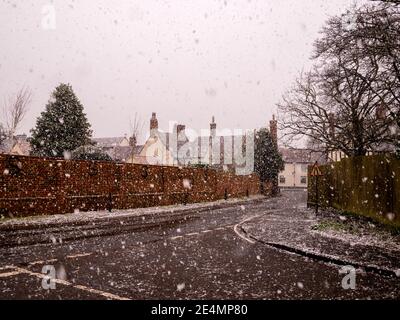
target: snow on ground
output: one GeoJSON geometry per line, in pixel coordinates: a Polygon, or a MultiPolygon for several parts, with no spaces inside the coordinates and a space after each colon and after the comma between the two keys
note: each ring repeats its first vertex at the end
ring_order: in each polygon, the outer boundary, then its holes
{"type": "Polygon", "coordinates": [[[400,252],[400,241],[399,236],[395,236],[391,235],[389,231],[372,231],[372,230],[368,233],[358,234],[352,233],[345,230],[338,230],[328,229],[323,231],[319,230],[313,230],[313,232],[328,238],[337,239],[341,240],[347,243],[351,246],[373,246],[384,249],[388,249],[398,251],[400,252]]]}
{"type": "Polygon", "coordinates": [[[96,211],[84,212],[75,210],[75,212],[61,215],[57,215],[35,216],[19,218],[14,218],[10,219],[6,218],[0,219],[0,226],[9,226],[38,225],[70,223],[86,221],[90,222],[97,219],[103,219],[116,218],[130,216],[142,216],[163,213],[167,213],[184,210],[193,210],[209,208],[221,205],[233,205],[244,202],[266,198],[263,196],[255,195],[248,198],[234,198],[226,200],[218,200],[213,202],[201,203],[196,203],[184,205],[182,204],[166,206],[117,210],[113,210],[111,213],[107,211],[96,211]]]}

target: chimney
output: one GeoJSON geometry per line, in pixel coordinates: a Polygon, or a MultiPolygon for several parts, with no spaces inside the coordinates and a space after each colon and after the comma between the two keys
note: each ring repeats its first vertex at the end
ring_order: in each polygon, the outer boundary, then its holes
{"type": "Polygon", "coordinates": [[[158,121],[156,117],[156,113],[153,112],[152,115],[152,117],[150,121],[150,135],[153,136],[154,136],[155,133],[158,129],[158,121]]]}
{"type": "Polygon", "coordinates": [[[178,124],[177,127],[177,137],[178,141],[180,141],[185,140],[186,136],[185,138],[185,125],[178,124]]]}
{"type": "Polygon", "coordinates": [[[215,122],[215,118],[213,115],[212,119],[212,123],[210,123],[210,135],[215,137],[216,135],[216,128],[217,126],[215,122]]]}
{"type": "Polygon", "coordinates": [[[273,119],[270,122],[270,132],[272,140],[277,148],[278,145],[278,132],[277,123],[278,125],[276,118],[275,120],[275,115],[273,115],[273,119]]]}

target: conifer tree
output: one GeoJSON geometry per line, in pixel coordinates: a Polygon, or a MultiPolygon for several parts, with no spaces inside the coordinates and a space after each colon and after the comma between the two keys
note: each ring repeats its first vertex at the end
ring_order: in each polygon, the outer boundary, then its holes
{"type": "Polygon", "coordinates": [[[284,163],[281,155],[271,136],[269,131],[264,128],[257,131],[255,137],[255,153],[254,158],[255,172],[259,175],[261,182],[269,181],[275,183],[277,179],[279,173],[284,167],[284,163]]]}
{"type": "Polygon", "coordinates": [[[54,91],[51,98],[46,106],[46,110],[38,117],[35,128],[31,130],[32,136],[31,140],[32,154],[37,156],[58,157],[62,157],[81,146],[90,145],[92,132],[90,125],[83,110],[83,106],[73,91],[72,87],[68,84],[60,84],[54,91]]]}

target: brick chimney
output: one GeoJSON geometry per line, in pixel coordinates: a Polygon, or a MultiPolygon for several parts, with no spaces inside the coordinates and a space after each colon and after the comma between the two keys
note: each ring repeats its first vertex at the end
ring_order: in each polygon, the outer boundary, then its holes
{"type": "Polygon", "coordinates": [[[178,141],[180,141],[185,140],[186,136],[185,138],[185,125],[179,124],[177,126],[177,135],[178,141]]]}
{"type": "Polygon", "coordinates": [[[272,140],[277,147],[278,145],[278,124],[276,118],[275,120],[275,115],[273,115],[273,119],[270,122],[270,132],[272,140]]]}
{"type": "Polygon", "coordinates": [[[153,112],[152,115],[150,122],[150,135],[153,136],[154,136],[156,131],[158,131],[158,121],[156,117],[156,113],[153,112]]]}
{"type": "Polygon", "coordinates": [[[209,164],[211,165],[215,163],[216,159],[213,159],[214,150],[214,146],[217,142],[216,141],[216,128],[217,126],[215,122],[215,118],[213,115],[212,120],[212,121],[210,124],[210,128],[209,147],[209,164]]]}
{"type": "Polygon", "coordinates": [[[213,115],[212,119],[212,123],[210,123],[210,135],[215,137],[216,135],[216,128],[217,126],[215,122],[215,118],[213,115]]]}

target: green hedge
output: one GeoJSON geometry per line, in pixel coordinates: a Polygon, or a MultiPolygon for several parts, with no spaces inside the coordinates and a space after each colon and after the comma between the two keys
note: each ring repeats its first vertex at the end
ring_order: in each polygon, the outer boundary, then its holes
{"type": "MultiPolygon", "coordinates": [[[[400,227],[400,160],[393,155],[376,155],[372,156],[348,158],[328,165],[321,166],[321,170],[324,175],[318,178],[319,199],[318,204],[323,207],[331,207],[366,216],[383,223],[400,227]]],[[[315,204],[315,188],[316,178],[309,176],[308,202],[311,205],[315,204]]],[[[308,171],[311,172],[311,166],[308,171]]]]}

